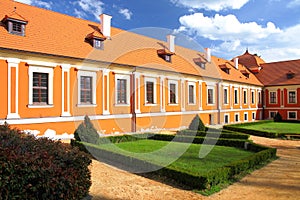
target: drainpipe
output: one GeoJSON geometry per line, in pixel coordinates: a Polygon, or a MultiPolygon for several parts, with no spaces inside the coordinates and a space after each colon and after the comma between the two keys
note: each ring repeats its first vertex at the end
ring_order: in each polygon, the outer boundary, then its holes
{"type": "Polygon", "coordinates": [[[136,66],[132,72],[131,77],[131,85],[130,83],[131,93],[130,99],[131,105],[130,114],[132,115],[131,120],[131,132],[135,133],[136,131],[136,114],[135,110],[136,104],[136,83],[135,85],[136,81],[135,74],[136,70],[136,66]]]}

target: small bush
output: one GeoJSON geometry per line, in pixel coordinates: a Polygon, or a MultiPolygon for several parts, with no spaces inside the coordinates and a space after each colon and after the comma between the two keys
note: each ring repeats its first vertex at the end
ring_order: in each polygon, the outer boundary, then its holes
{"type": "Polygon", "coordinates": [[[95,129],[88,116],[85,116],[84,120],[78,127],[75,131],[74,134],[75,140],[80,141],[86,142],[89,143],[97,144],[99,138],[99,134],[98,134],[96,129],[95,129]]]}
{"type": "Polygon", "coordinates": [[[82,199],[87,196],[91,183],[91,178],[88,166],[91,162],[87,154],[80,152],[77,148],[73,148],[69,145],[43,138],[37,139],[32,136],[23,133],[15,129],[11,130],[8,125],[0,126],[0,199],[45,199],[49,200],[64,199],[82,199]]]}
{"type": "Polygon", "coordinates": [[[206,129],[206,128],[202,121],[198,115],[196,115],[193,119],[189,126],[189,129],[192,130],[205,131],[206,129]]]}
{"type": "Polygon", "coordinates": [[[282,117],[279,112],[277,112],[274,118],[274,122],[282,122],[282,117]]]}

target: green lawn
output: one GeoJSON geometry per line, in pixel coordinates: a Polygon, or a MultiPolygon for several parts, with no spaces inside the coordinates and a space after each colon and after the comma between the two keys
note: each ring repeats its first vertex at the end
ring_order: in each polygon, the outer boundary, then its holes
{"type": "Polygon", "coordinates": [[[119,153],[119,154],[128,155],[139,159],[148,161],[152,163],[160,165],[165,166],[169,165],[170,168],[196,175],[199,175],[211,170],[221,167],[234,161],[242,159],[247,157],[253,154],[253,152],[245,151],[237,148],[220,146],[216,146],[193,144],[182,143],[162,141],[150,140],[138,140],[140,141],[118,143],[114,144],[102,144],[97,147],[99,148],[119,153]],[[202,158],[199,158],[200,147],[202,152],[209,151],[208,155],[202,158]]]}
{"type": "Polygon", "coordinates": [[[300,123],[296,123],[278,122],[267,122],[265,123],[260,123],[256,124],[254,123],[250,125],[247,125],[244,126],[242,125],[238,127],[248,129],[254,130],[270,132],[283,133],[296,133],[300,134],[300,123]]]}

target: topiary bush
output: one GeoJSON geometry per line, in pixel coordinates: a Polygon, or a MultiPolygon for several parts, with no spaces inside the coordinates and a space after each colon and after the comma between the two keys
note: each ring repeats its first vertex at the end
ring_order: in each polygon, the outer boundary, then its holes
{"type": "Polygon", "coordinates": [[[84,121],[80,124],[76,130],[75,129],[74,136],[76,141],[81,141],[89,143],[97,144],[99,139],[99,135],[90,120],[88,116],[85,116],[84,121]]]}
{"type": "Polygon", "coordinates": [[[199,116],[200,115],[196,115],[193,119],[189,126],[190,131],[191,130],[206,131],[206,128],[199,116]]]}
{"type": "Polygon", "coordinates": [[[88,167],[91,161],[88,155],[78,150],[78,148],[72,148],[69,144],[64,144],[58,141],[53,141],[46,138],[37,139],[18,130],[9,128],[8,125],[0,126],[0,199],[28,199],[37,200],[45,199],[49,200],[64,199],[82,199],[87,196],[91,185],[91,175],[88,167]]]}

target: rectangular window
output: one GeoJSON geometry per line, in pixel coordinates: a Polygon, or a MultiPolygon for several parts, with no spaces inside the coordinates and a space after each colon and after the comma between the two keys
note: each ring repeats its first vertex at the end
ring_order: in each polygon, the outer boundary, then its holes
{"type": "Polygon", "coordinates": [[[288,119],[292,120],[296,120],[297,118],[297,112],[293,111],[288,111],[288,119]]]}
{"type": "Polygon", "coordinates": [[[254,99],[255,94],[254,91],[251,91],[251,103],[254,104],[255,102],[255,97],[254,99]]]}
{"type": "Polygon", "coordinates": [[[129,103],[126,101],[128,100],[127,97],[127,80],[125,79],[117,79],[117,103],[120,104],[125,104],[129,103]]]}
{"type": "Polygon", "coordinates": [[[176,98],[177,93],[176,95],[177,87],[176,89],[177,85],[174,83],[170,83],[169,86],[169,90],[170,94],[169,92],[170,102],[168,103],[172,104],[176,104],[177,103],[176,98]]]}
{"type": "Polygon", "coordinates": [[[32,94],[33,95],[32,98],[33,104],[48,104],[48,84],[49,80],[48,73],[38,73],[34,72],[33,75],[33,82],[32,89],[33,89],[32,94]]]}
{"type": "Polygon", "coordinates": [[[248,113],[244,113],[244,121],[248,121],[248,113]]]}
{"type": "Polygon", "coordinates": [[[239,114],[235,114],[235,122],[239,122],[239,114]]]}
{"type": "Polygon", "coordinates": [[[243,92],[243,103],[246,104],[247,104],[247,91],[245,89],[243,92]]]}
{"type": "Polygon", "coordinates": [[[93,43],[94,48],[103,50],[104,48],[104,41],[103,40],[95,39],[93,40],[94,44],[93,43]]]}
{"type": "Polygon", "coordinates": [[[272,105],[273,104],[277,103],[277,93],[275,92],[270,92],[269,95],[270,93],[270,97],[269,101],[272,105]]]}
{"type": "Polygon", "coordinates": [[[256,113],[254,112],[252,112],[252,120],[254,121],[256,118],[256,113]]]}
{"type": "Polygon", "coordinates": [[[274,118],[275,117],[277,112],[275,111],[270,111],[269,116],[271,117],[269,118],[274,118]]]}
{"type": "Polygon", "coordinates": [[[92,84],[93,80],[92,77],[88,76],[81,76],[80,79],[80,103],[85,104],[92,104],[93,100],[92,102],[92,84]]]}
{"type": "Polygon", "coordinates": [[[258,94],[258,104],[261,104],[261,91],[259,91],[258,94]]]}
{"type": "Polygon", "coordinates": [[[150,104],[154,104],[154,82],[147,81],[146,84],[146,95],[147,103],[150,104]]]}
{"type": "Polygon", "coordinates": [[[224,104],[228,104],[228,90],[226,87],[224,90],[224,104]]]}
{"type": "Polygon", "coordinates": [[[22,33],[22,24],[21,23],[13,22],[12,25],[12,31],[18,33],[22,33]]]}
{"type": "Polygon", "coordinates": [[[195,104],[195,93],[194,95],[195,91],[195,86],[193,85],[189,85],[188,87],[189,91],[188,89],[189,95],[189,104],[195,104]]]}
{"type": "Polygon", "coordinates": [[[230,115],[226,114],[224,116],[224,123],[227,124],[229,123],[229,116],[230,115]]]}
{"type": "Polygon", "coordinates": [[[207,92],[208,93],[207,100],[208,104],[213,104],[214,102],[214,93],[213,95],[214,91],[213,89],[208,89],[207,92]]]}
{"type": "Polygon", "coordinates": [[[296,91],[289,91],[288,94],[288,102],[291,103],[296,103],[296,91]]]}
{"type": "Polygon", "coordinates": [[[236,89],[234,89],[234,104],[238,104],[238,90],[236,89]]]}

